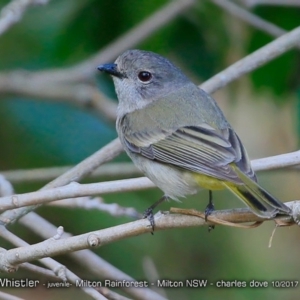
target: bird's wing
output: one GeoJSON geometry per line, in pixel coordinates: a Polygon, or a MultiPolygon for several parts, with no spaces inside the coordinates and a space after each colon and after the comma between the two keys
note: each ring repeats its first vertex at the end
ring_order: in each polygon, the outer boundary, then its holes
{"type": "Polygon", "coordinates": [[[157,162],[170,164],[176,167],[203,174],[227,181],[238,183],[242,183],[236,171],[232,168],[230,164],[234,163],[243,173],[252,179],[257,180],[252,169],[246,152],[240,140],[235,132],[230,127],[220,130],[215,129],[206,123],[195,126],[186,126],[173,131],[164,131],[157,128],[153,131],[149,132],[141,131],[133,131],[129,128],[123,127],[124,140],[127,146],[130,151],[157,162]]]}

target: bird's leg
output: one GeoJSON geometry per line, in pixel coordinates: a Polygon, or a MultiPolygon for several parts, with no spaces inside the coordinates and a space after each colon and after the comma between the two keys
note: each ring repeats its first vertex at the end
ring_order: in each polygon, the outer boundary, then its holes
{"type": "Polygon", "coordinates": [[[153,211],[157,206],[169,198],[165,195],[162,197],[148,208],[145,211],[143,215],[143,217],[148,219],[152,228],[152,234],[154,231],[154,225],[155,227],[153,211]]]}
{"type": "Polygon", "coordinates": [[[215,210],[212,198],[212,192],[213,191],[209,190],[209,202],[207,206],[206,205],[205,214],[205,221],[207,221],[207,217],[214,211],[214,208],[215,210]]]}
{"type": "MultiPolygon", "coordinates": [[[[209,190],[209,202],[207,206],[206,205],[205,214],[205,220],[207,223],[207,218],[214,210],[215,209],[214,206],[212,198],[212,192],[213,191],[209,190]]],[[[210,225],[208,229],[209,231],[213,229],[214,229],[214,225],[210,225]]]]}

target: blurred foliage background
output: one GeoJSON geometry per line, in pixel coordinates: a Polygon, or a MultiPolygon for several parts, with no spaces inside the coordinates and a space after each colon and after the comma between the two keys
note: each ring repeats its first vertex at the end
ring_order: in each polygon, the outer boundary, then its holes
{"type": "MultiPolygon", "coordinates": [[[[136,279],[147,279],[149,275],[145,262],[150,259],[155,266],[160,278],[173,280],[204,279],[214,283],[218,280],[253,280],[268,281],[270,286],[272,280],[299,280],[298,254],[300,245],[298,227],[277,229],[271,249],[268,244],[274,225],[271,221],[256,229],[247,230],[218,227],[209,233],[206,227],[170,230],[128,239],[94,250],[101,257],[136,279]]],[[[104,0],[53,0],[46,6],[30,8],[21,21],[0,37],[0,72],[18,69],[24,69],[32,71],[71,66],[89,57],[164,6],[169,1],[127,0],[114,1],[104,0]]],[[[93,109],[64,101],[55,101],[3,94],[0,89],[0,170],[7,170],[69,165],[75,164],[102,147],[117,136],[114,123],[93,109]]],[[[299,78],[299,50],[293,50],[219,91],[214,95],[228,119],[239,134],[252,158],[261,157],[294,151],[299,143],[300,121],[299,78]]],[[[235,18],[207,0],[200,1],[134,47],[157,52],[171,59],[199,84],[239,59],[270,42],[273,38],[235,18]]],[[[211,286],[204,288],[167,288],[163,290],[169,299],[198,299],[202,297],[213,299],[251,299],[258,297],[265,299],[295,299],[299,293],[299,287],[286,289],[266,288],[218,288],[211,286]]],[[[114,217],[102,212],[50,207],[44,206],[36,211],[57,226],[62,225],[66,231],[75,235],[131,221],[128,217],[114,217]]],[[[263,186],[283,201],[296,200],[300,193],[299,173],[296,169],[261,173],[257,174],[263,186]]],[[[252,8],[252,12],[287,30],[299,26],[300,9],[294,7],[259,6],[252,8]]],[[[160,190],[108,195],[104,197],[105,201],[135,208],[141,212],[161,196],[160,190]]],[[[29,299],[46,299],[71,298],[75,295],[66,290],[49,290],[41,287],[34,290],[12,290],[13,294],[29,299]]],[[[174,206],[203,210],[208,200],[208,192],[203,192],[180,203],[165,203],[159,209],[166,210],[174,206]]],[[[225,192],[215,192],[214,197],[217,209],[243,206],[240,201],[225,192]]],[[[112,83],[109,77],[99,74],[94,78],[102,92],[116,101],[112,83]]],[[[41,239],[15,223],[10,229],[31,244],[41,239]]],[[[66,256],[56,258],[84,279],[98,280],[72,263],[66,256]]],[[[36,190],[45,183],[15,184],[15,189],[18,193],[36,190]]],[[[36,275],[21,270],[12,276],[36,278],[36,275]]],[[[6,241],[0,239],[1,247],[12,248],[6,241]]],[[[81,299],[90,299],[86,295],[74,289],[81,299]]],[[[125,154],[114,161],[129,161],[125,154]]],[[[0,0],[0,8],[9,2],[0,0]]]]}

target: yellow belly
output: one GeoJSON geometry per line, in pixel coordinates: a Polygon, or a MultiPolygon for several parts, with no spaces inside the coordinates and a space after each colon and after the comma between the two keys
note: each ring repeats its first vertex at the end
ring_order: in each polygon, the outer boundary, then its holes
{"type": "Polygon", "coordinates": [[[197,184],[203,188],[211,190],[217,190],[224,189],[225,187],[222,180],[217,179],[210,176],[205,175],[196,173],[192,173],[194,174],[192,175],[197,184]]]}

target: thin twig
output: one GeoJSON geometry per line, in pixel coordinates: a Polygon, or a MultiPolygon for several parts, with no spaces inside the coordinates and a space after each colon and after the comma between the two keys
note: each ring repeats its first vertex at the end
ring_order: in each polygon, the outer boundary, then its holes
{"type": "Polygon", "coordinates": [[[98,290],[102,295],[106,297],[110,300],[132,300],[124,296],[120,295],[113,291],[108,289],[109,288],[104,287],[100,287],[95,289],[98,290]]]}
{"type": "MultiPolygon", "coordinates": [[[[62,199],[106,194],[111,193],[142,190],[156,187],[147,177],[141,177],[139,178],[135,178],[88,184],[81,184],[74,182],[66,185],[51,189],[42,189],[42,190],[29,193],[20,194],[11,196],[11,195],[0,198],[0,211],[4,211],[9,209],[13,209],[25,206],[38,205],[62,199]]],[[[270,169],[279,167],[294,166],[300,163],[300,151],[295,152],[257,160],[256,159],[253,163],[254,170],[270,169]]],[[[0,216],[0,220],[5,224],[6,219],[0,216]]]]}
{"type": "Polygon", "coordinates": [[[5,7],[4,6],[0,12],[0,35],[4,33],[6,31],[14,24],[20,21],[24,13],[25,13],[29,6],[34,5],[48,4],[49,0],[14,0],[7,4],[5,7]]]}
{"type": "MultiPolygon", "coordinates": [[[[126,274],[115,267],[90,250],[82,250],[82,251],[70,253],[70,257],[76,262],[77,265],[86,270],[92,275],[96,277],[96,278],[112,280],[124,280],[132,282],[136,280],[126,274]]],[[[19,220],[21,224],[29,229],[34,233],[40,236],[45,239],[47,239],[55,235],[57,228],[52,224],[34,212],[33,211],[19,220]]],[[[128,294],[133,298],[136,299],[146,300],[150,300],[154,299],[161,300],[166,299],[159,295],[155,292],[148,288],[139,289],[130,287],[121,287],[119,288],[128,294]]],[[[70,233],[64,233],[63,238],[67,237],[71,237],[70,233]]]]}
{"type": "MultiPolygon", "coordinates": [[[[80,181],[81,178],[92,172],[102,164],[112,159],[122,152],[123,149],[119,140],[120,139],[116,139],[111,142],[95,153],[81,162],[70,170],[65,173],[49,183],[42,188],[42,190],[65,185],[73,181],[80,181]]],[[[17,208],[13,210],[7,211],[0,215],[0,219],[3,220],[6,225],[25,215],[29,212],[33,210],[38,206],[35,205],[30,207],[24,208],[17,208]]]]}
{"type": "MultiPolygon", "coordinates": [[[[123,150],[119,141],[120,140],[115,140],[109,144],[55,180],[45,187],[46,188],[63,185],[74,180],[80,180],[80,178],[91,172],[100,165],[108,160],[111,159],[123,150]]],[[[80,265],[90,273],[101,278],[115,280],[123,280],[134,281],[134,279],[111,265],[89,250],[71,253],[71,257],[80,265]]],[[[50,223],[33,212],[27,214],[24,210],[24,216],[19,221],[19,223],[28,228],[40,236],[47,238],[56,232],[56,228],[50,223]]],[[[146,300],[156,299],[161,300],[166,299],[149,289],[124,288],[124,291],[136,298],[146,300]]],[[[19,217],[23,213],[22,210],[15,209],[6,214],[5,212],[1,216],[3,219],[5,224],[8,224],[15,219],[19,217]]],[[[11,241],[15,245],[19,244],[11,241]]]]}
{"type": "Polygon", "coordinates": [[[251,164],[255,172],[256,171],[271,170],[289,167],[293,167],[300,164],[300,150],[297,151],[269,157],[257,159],[251,161],[251,164]]]}
{"type": "Polygon", "coordinates": [[[10,95],[15,95],[25,97],[37,98],[41,101],[50,99],[54,101],[66,101],[86,107],[92,107],[96,109],[106,118],[111,121],[115,121],[117,104],[114,102],[108,99],[102,94],[100,94],[98,89],[94,86],[90,84],[81,83],[71,84],[56,83],[39,80],[39,84],[37,85],[36,73],[24,71],[14,71],[16,70],[6,73],[0,74],[0,93],[10,95]]]}
{"type": "MultiPolygon", "coordinates": [[[[244,58],[229,67],[218,74],[214,76],[204,83],[199,86],[210,94],[245,74],[254,70],[266,63],[281,55],[297,45],[300,39],[300,27],[297,28],[287,33],[270,43],[244,58]]],[[[38,94],[42,92],[45,86],[45,90],[57,90],[56,85],[53,89],[53,77],[51,81],[51,76],[62,76],[71,80],[72,77],[65,76],[65,73],[73,72],[76,79],[77,66],[70,70],[69,69],[58,71],[44,71],[42,76],[41,72],[30,73],[16,75],[16,71],[13,71],[14,76],[17,76],[20,83],[15,86],[14,85],[15,80],[9,81],[11,75],[7,74],[0,74],[0,90],[4,91],[8,86],[13,85],[10,89],[12,93],[14,89],[18,89],[19,84],[21,84],[23,88],[23,92],[27,89],[32,94],[34,90],[29,87],[31,86],[33,81],[39,88],[38,94]],[[7,84],[8,80],[11,84],[7,84]],[[29,80],[30,78],[30,82],[26,82],[29,80]]],[[[114,107],[110,114],[110,118],[114,118],[114,107]]],[[[92,58],[87,61],[92,61],[92,58]]]]}
{"type": "MultiPolygon", "coordinates": [[[[143,260],[143,269],[146,277],[149,282],[157,282],[160,278],[158,271],[155,264],[153,260],[150,256],[145,256],[143,260]]],[[[158,293],[167,298],[166,290],[161,287],[158,287],[154,285],[152,288],[158,293]]]]}
{"type": "Polygon", "coordinates": [[[0,290],[0,299],[3,300],[25,300],[24,298],[20,298],[16,296],[11,295],[4,292],[1,292],[0,290]]]}
{"type": "Polygon", "coordinates": [[[178,0],[174,1],[171,1],[164,6],[158,9],[157,11],[120,37],[115,41],[111,43],[97,53],[86,60],[70,68],[59,69],[43,71],[35,73],[36,79],[44,82],[51,81],[61,82],[70,81],[76,82],[77,81],[84,81],[91,78],[97,71],[96,66],[102,63],[106,63],[116,58],[121,53],[129,48],[131,48],[147,38],[156,31],[168,23],[194,4],[196,0],[178,0]]]}
{"type": "Polygon", "coordinates": [[[10,181],[4,176],[1,173],[0,176],[0,196],[8,196],[14,194],[14,190],[12,185],[10,181]]]}
{"type": "MultiPolygon", "coordinates": [[[[27,169],[0,171],[0,174],[6,178],[10,182],[14,184],[19,183],[35,182],[39,182],[50,181],[68,171],[75,166],[65,166],[63,167],[51,167],[47,168],[27,169]]],[[[108,163],[97,168],[94,172],[90,174],[87,178],[97,179],[99,181],[121,178],[128,178],[137,177],[142,175],[141,171],[135,167],[134,163],[108,163]]]]}
{"type": "MultiPolygon", "coordinates": [[[[97,195],[102,194],[102,195],[111,193],[133,191],[154,188],[155,186],[148,178],[144,177],[127,179],[108,182],[104,182],[88,184],[71,183],[63,186],[51,189],[45,189],[34,192],[2,197],[0,199],[0,211],[4,211],[10,209],[15,209],[19,207],[37,205],[62,199],[97,195]]],[[[1,214],[0,219],[3,224],[5,224],[5,219],[1,214]]]]}
{"type": "Polygon", "coordinates": [[[116,105],[98,92],[95,92],[95,87],[82,83],[78,84],[79,81],[85,82],[90,80],[97,71],[96,66],[103,62],[107,62],[113,60],[122,52],[134,46],[142,41],[190,7],[195,3],[195,0],[178,0],[171,1],[132,29],[88,59],[70,68],[56,69],[36,72],[20,71],[13,71],[0,74],[0,92],[6,94],[12,94],[40,98],[38,99],[66,100],[85,105],[91,104],[107,118],[114,121],[116,117],[116,105]]]}
{"type": "Polygon", "coordinates": [[[30,263],[24,263],[20,265],[20,268],[24,269],[31,272],[48,278],[49,279],[57,281],[61,281],[61,277],[60,279],[55,272],[49,269],[44,268],[36,265],[34,265],[30,263]]]}
{"type": "MultiPolygon", "coordinates": [[[[54,167],[33,169],[0,171],[0,172],[10,183],[23,183],[29,182],[50,181],[57,177],[70,170],[74,166],[66,166],[64,167],[54,167]]],[[[133,165],[133,163],[109,163],[99,167],[86,178],[98,179],[98,181],[122,178],[129,178],[141,176],[142,172],[133,165]]],[[[255,171],[261,171],[292,167],[300,164],[300,151],[293,152],[264,158],[251,160],[252,166],[255,171]]]]}
{"type": "MultiPolygon", "coordinates": [[[[42,258],[38,260],[47,267],[55,272],[61,280],[65,281],[69,281],[75,285],[77,281],[83,280],[75,274],[69,270],[64,266],[53,259],[48,257],[48,254],[42,258]]],[[[8,241],[19,247],[15,249],[20,249],[24,247],[30,247],[30,245],[20,238],[9,231],[3,226],[0,226],[0,236],[4,238],[8,241]]],[[[0,264],[0,270],[7,272],[13,272],[17,270],[17,266],[13,266],[10,262],[6,260],[5,255],[9,250],[0,252],[0,256],[4,255],[3,259],[0,264]]],[[[98,293],[95,289],[82,286],[81,288],[86,294],[90,295],[93,299],[102,300],[106,299],[98,293]]],[[[48,239],[46,242],[51,243],[58,240],[48,239]]],[[[47,249],[44,250],[47,252],[47,249]]]]}
{"type": "Polygon", "coordinates": [[[113,216],[124,216],[132,218],[142,218],[141,214],[135,209],[131,207],[125,207],[121,206],[116,203],[104,203],[100,197],[90,198],[92,197],[81,197],[79,198],[73,198],[65,199],[48,203],[48,205],[61,207],[74,208],[79,208],[87,210],[97,210],[108,213],[113,216]]]}
{"type": "Polygon", "coordinates": [[[49,183],[42,188],[42,190],[64,185],[70,182],[75,181],[79,181],[86,176],[92,172],[101,165],[106,162],[111,160],[120,154],[123,150],[123,148],[119,140],[120,139],[116,139],[111,142],[81,162],[70,170],[65,173],[49,183]]]}
{"type": "MultiPolygon", "coordinates": [[[[228,0],[211,0],[212,2],[221,7],[225,10],[231,14],[248,23],[254,27],[261,30],[262,31],[267,33],[274,37],[279,37],[287,33],[287,31],[272,23],[263,19],[260,17],[240,7],[233,2],[228,0]]],[[[300,48],[300,45],[298,44],[297,48],[300,48]]]]}
{"type": "Polygon", "coordinates": [[[208,93],[212,93],[228,84],[241,76],[254,70],[270,61],[286,52],[294,47],[299,43],[300,37],[300,27],[297,28],[287,33],[249,55],[240,60],[221,72],[211,78],[204,83],[199,86],[208,93]]]}
{"type": "Polygon", "coordinates": [[[252,7],[260,5],[268,5],[272,6],[276,5],[281,6],[300,6],[300,1],[298,0],[240,0],[238,1],[245,3],[243,4],[249,7],[252,7]]]}

